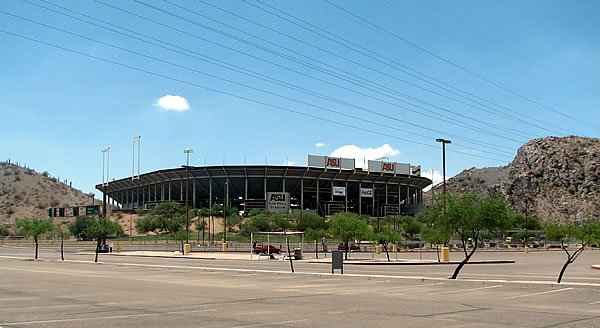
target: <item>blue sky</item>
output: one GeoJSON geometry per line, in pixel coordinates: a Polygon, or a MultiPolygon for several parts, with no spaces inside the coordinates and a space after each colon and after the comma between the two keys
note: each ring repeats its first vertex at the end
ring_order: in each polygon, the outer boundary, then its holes
{"type": "Polygon", "coordinates": [[[121,1],[11,0],[0,3],[0,30],[2,74],[0,81],[0,158],[26,163],[30,167],[73,182],[75,187],[89,193],[102,179],[102,148],[110,146],[110,177],[118,179],[132,175],[132,136],[141,135],[141,173],[185,165],[184,148],[194,148],[190,165],[252,164],[305,165],[308,154],[363,158],[387,157],[393,161],[422,165],[423,172],[441,171],[441,148],[435,138],[452,139],[447,148],[447,176],[453,176],[468,168],[507,165],[524,142],[536,137],[575,135],[599,137],[598,108],[600,101],[600,23],[595,15],[600,9],[598,1],[273,1],[155,0],[121,1]]]}

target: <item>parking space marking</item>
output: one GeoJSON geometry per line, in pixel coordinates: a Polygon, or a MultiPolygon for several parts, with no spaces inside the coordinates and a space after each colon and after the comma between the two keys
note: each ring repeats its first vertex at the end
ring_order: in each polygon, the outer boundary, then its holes
{"type": "Polygon", "coordinates": [[[599,304],[600,302],[600,301],[597,301],[589,303],[591,305],[595,304],[599,304]]]}
{"type": "Polygon", "coordinates": [[[274,326],[286,324],[296,323],[301,322],[308,321],[308,319],[301,319],[297,320],[293,320],[277,322],[266,323],[247,325],[231,327],[232,328],[246,328],[253,327],[270,326],[274,326]]]}
{"type": "Polygon", "coordinates": [[[12,298],[8,297],[9,298],[0,298],[0,301],[6,301],[23,300],[36,299],[40,297],[16,297],[12,298]]]}
{"type": "Polygon", "coordinates": [[[444,294],[455,293],[471,291],[487,289],[495,288],[503,286],[504,285],[492,285],[494,286],[489,286],[474,288],[464,289],[447,291],[443,292],[439,292],[426,294],[424,294],[428,296],[431,295],[439,295],[444,294]]]}
{"type": "Polygon", "coordinates": [[[386,287],[387,290],[398,289],[409,289],[418,288],[435,285],[441,285],[446,283],[440,282],[437,283],[424,284],[418,285],[404,286],[390,287],[386,287]]]}
{"type": "Polygon", "coordinates": [[[548,291],[535,293],[527,294],[523,295],[519,295],[507,297],[501,298],[504,299],[511,299],[524,297],[533,296],[551,293],[559,292],[574,289],[570,287],[569,288],[565,288],[561,289],[548,291]]]}
{"type": "Polygon", "coordinates": [[[175,314],[179,314],[205,312],[214,312],[218,309],[202,309],[200,310],[192,310],[178,311],[155,313],[145,313],[139,314],[121,315],[94,317],[63,319],[46,320],[34,321],[16,322],[8,323],[2,323],[7,326],[28,325],[35,324],[54,323],[69,322],[80,321],[95,320],[118,319],[125,319],[138,317],[157,316],[175,314]]]}

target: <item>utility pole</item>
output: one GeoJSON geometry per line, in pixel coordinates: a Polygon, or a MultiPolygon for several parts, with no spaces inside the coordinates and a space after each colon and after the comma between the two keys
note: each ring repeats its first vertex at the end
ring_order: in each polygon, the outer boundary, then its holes
{"type": "Polygon", "coordinates": [[[184,149],[184,154],[185,152],[187,156],[186,165],[186,196],[185,200],[186,216],[186,244],[189,244],[189,210],[188,206],[189,190],[189,154],[194,152],[192,148],[188,148],[184,149]]]}
{"type": "Polygon", "coordinates": [[[442,143],[443,164],[443,193],[446,194],[446,185],[445,176],[446,178],[445,169],[445,148],[446,144],[450,144],[451,142],[450,140],[438,138],[436,141],[442,143]]]}

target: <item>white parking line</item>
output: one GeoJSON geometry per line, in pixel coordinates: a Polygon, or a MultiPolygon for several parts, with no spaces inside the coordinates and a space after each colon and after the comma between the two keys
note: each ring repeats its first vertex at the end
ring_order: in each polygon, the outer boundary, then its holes
{"type": "Polygon", "coordinates": [[[589,303],[590,305],[595,304],[599,304],[600,302],[600,301],[597,301],[589,303]]]}
{"type": "Polygon", "coordinates": [[[432,293],[426,294],[424,295],[436,295],[453,293],[464,292],[470,291],[487,289],[500,287],[504,285],[492,285],[494,286],[489,286],[474,288],[457,290],[453,290],[449,291],[432,293]]]}
{"type": "Polygon", "coordinates": [[[23,300],[36,299],[40,297],[16,297],[12,298],[8,297],[9,298],[0,298],[0,301],[8,301],[23,300]]]}
{"type": "Polygon", "coordinates": [[[570,287],[569,288],[565,288],[561,289],[548,291],[535,293],[527,294],[523,295],[519,295],[502,298],[503,299],[511,299],[524,297],[533,296],[551,293],[569,290],[574,289],[570,287]]]}
{"type": "Polygon", "coordinates": [[[95,320],[118,319],[124,319],[138,317],[157,316],[173,314],[191,313],[204,312],[211,312],[218,311],[215,309],[204,309],[200,310],[194,310],[178,311],[155,313],[146,313],[140,314],[122,315],[95,317],[76,318],[68,319],[58,319],[50,320],[32,321],[22,322],[2,323],[7,326],[25,325],[47,323],[56,323],[65,322],[82,321],[95,320]]]}
{"type": "Polygon", "coordinates": [[[398,289],[409,289],[418,288],[435,285],[441,285],[446,283],[440,282],[436,283],[426,284],[407,286],[388,287],[386,287],[387,290],[398,289]]]}
{"type": "Polygon", "coordinates": [[[308,319],[301,319],[299,320],[294,320],[277,322],[265,323],[248,325],[231,327],[232,328],[246,328],[253,327],[270,326],[274,326],[284,324],[294,323],[308,321],[308,319]]]}

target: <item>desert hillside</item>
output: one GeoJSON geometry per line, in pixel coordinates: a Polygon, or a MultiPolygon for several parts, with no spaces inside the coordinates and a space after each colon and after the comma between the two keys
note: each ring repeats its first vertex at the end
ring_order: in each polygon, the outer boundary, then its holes
{"type": "MultiPolygon", "coordinates": [[[[48,207],[68,207],[90,205],[94,202],[99,205],[99,201],[93,199],[93,194],[86,194],[77,189],[71,188],[67,181],[60,181],[56,178],[50,176],[48,172],[39,173],[33,170],[3,161],[0,165],[0,224],[11,226],[16,218],[31,217],[48,218],[48,207]]],[[[70,222],[75,218],[68,216],[66,217],[58,218],[65,223],[70,222]]],[[[70,215],[70,211],[66,212],[70,215]]]]}
{"type": "MultiPolygon", "coordinates": [[[[461,193],[470,192],[482,195],[492,191],[499,192],[504,195],[513,210],[538,216],[541,220],[547,220],[564,222],[571,221],[582,221],[591,217],[600,218],[600,139],[570,136],[568,137],[550,137],[531,140],[521,147],[513,161],[508,166],[482,169],[472,168],[464,171],[447,181],[447,191],[461,193]]],[[[431,200],[431,190],[424,199],[431,200]]],[[[436,193],[441,192],[441,186],[437,186],[436,193]]]]}

